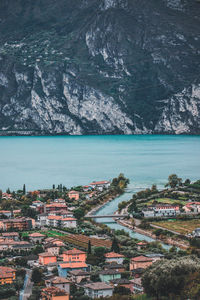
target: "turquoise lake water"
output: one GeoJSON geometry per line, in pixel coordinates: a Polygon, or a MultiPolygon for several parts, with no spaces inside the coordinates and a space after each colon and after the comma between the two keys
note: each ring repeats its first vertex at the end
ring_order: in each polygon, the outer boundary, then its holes
{"type": "Polygon", "coordinates": [[[200,136],[163,136],[159,135],[145,136],[68,136],[46,137],[0,137],[0,188],[4,190],[9,187],[11,190],[22,188],[23,184],[26,184],[27,190],[31,190],[39,188],[49,188],[54,184],[63,184],[68,187],[81,184],[85,185],[94,180],[110,179],[122,172],[130,179],[129,191],[132,192],[155,183],[160,187],[166,183],[168,175],[172,173],[176,173],[184,179],[189,178],[195,180],[200,178],[200,136]]]}

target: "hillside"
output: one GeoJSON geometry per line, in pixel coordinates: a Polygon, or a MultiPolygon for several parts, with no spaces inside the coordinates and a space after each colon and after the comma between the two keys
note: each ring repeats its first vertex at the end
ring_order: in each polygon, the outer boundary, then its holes
{"type": "Polygon", "coordinates": [[[0,135],[17,134],[71,134],[149,134],[153,133],[176,134],[200,134],[200,3],[195,0],[55,0],[0,0],[0,135]]]}

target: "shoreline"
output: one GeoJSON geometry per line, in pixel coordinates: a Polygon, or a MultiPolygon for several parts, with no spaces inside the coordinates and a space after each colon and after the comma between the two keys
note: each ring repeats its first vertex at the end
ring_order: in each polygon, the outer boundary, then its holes
{"type": "Polygon", "coordinates": [[[178,247],[183,250],[187,250],[188,248],[188,246],[179,242],[177,242],[169,238],[165,241],[165,240],[158,239],[155,235],[148,231],[141,229],[136,226],[134,228],[129,224],[126,221],[122,220],[116,220],[116,224],[117,223],[123,226],[128,228],[134,232],[147,236],[153,239],[157,242],[164,243],[164,244],[178,247]]]}

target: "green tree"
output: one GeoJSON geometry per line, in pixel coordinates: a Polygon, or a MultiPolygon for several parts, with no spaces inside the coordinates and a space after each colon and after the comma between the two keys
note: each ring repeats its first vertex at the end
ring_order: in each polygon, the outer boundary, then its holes
{"type": "Polygon", "coordinates": [[[43,274],[42,270],[38,268],[34,268],[32,274],[32,281],[37,284],[38,283],[40,283],[42,279],[43,274]]]}
{"type": "Polygon", "coordinates": [[[154,183],[151,188],[152,193],[157,193],[158,192],[157,187],[154,183]]]}
{"type": "Polygon", "coordinates": [[[181,257],[176,259],[158,261],[154,263],[148,268],[146,269],[142,278],[142,283],[146,293],[149,296],[155,297],[160,300],[163,297],[169,297],[166,299],[179,299],[180,295],[181,295],[185,285],[186,280],[190,274],[200,270],[200,261],[197,257],[193,256],[189,256],[185,257],[181,257]]]}
{"type": "Polygon", "coordinates": [[[89,239],[87,252],[88,255],[92,254],[91,243],[91,241],[89,239]]]}
{"type": "Polygon", "coordinates": [[[174,188],[178,186],[181,186],[182,182],[182,179],[180,178],[175,174],[170,174],[172,175],[169,175],[168,179],[168,183],[165,185],[166,187],[169,186],[172,188],[174,188]]]}
{"type": "Polygon", "coordinates": [[[120,249],[117,241],[115,237],[114,238],[112,242],[111,251],[116,252],[114,253],[119,253],[120,251],[120,249]]]}
{"type": "Polygon", "coordinates": [[[11,192],[9,188],[6,190],[6,193],[11,194],[11,192]]]}
{"type": "Polygon", "coordinates": [[[26,193],[26,187],[24,183],[23,188],[23,195],[27,194],[26,193]]]}
{"type": "Polygon", "coordinates": [[[74,213],[75,218],[79,220],[84,217],[85,213],[84,209],[83,208],[79,208],[75,210],[74,213]]]}

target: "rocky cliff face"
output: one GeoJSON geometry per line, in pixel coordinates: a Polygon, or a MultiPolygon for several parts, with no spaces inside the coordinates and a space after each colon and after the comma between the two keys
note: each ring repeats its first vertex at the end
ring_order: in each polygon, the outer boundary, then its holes
{"type": "Polygon", "coordinates": [[[38,1],[28,0],[1,0],[0,5],[0,134],[131,134],[165,133],[176,134],[200,134],[200,129],[200,18],[200,3],[195,0],[95,0],[42,0],[38,1]]]}

